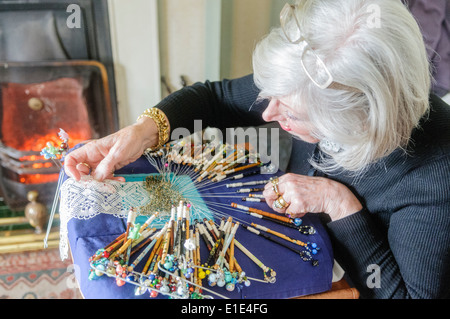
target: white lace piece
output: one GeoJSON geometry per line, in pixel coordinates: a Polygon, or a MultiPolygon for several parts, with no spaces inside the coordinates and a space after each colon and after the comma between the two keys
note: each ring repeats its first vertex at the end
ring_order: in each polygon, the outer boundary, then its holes
{"type": "MultiPolygon", "coordinates": [[[[135,175],[126,182],[121,182],[110,180],[106,180],[102,182],[97,181],[90,176],[83,176],[79,182],[69,177],[61,186],[60,193],[60,204],[59,208],[60,220],[60,253],[62,261],[68,258],[69,247],[68,240],[68,223],[73,218],[80,220],[88,220],[102,213],[112,215],[118,218],[126,218],[129,211],[132,207],[136,208],[143,207],[151,203],[152,197],[144,186],[143,180],[143,176],[148,176],[148,174],[139,175],[135,175]]],[[[188,176],[181,175],[175,178],[171,176],[172,182],[183,186],[182,195],[191,202],[190,216],[192,220],[205,218],[212,219],[212,213],[205,203],[188,176]]],[[[152,222],[150,226],[161,229],[170,217],[170,211],[165,212],[160,211],[161,215],[152,222]]]]}
{"type": "Polygon", "coordinates": [[[99,182],[95,180],[90,176],[84,176],[79,182],[69,177],[61,186],[61,197],[59,210],[60,218],[60,250],[61,260],[68,258],[69,245],[68,247],[68,231],[67,226],[69,221],[73,218],[81,220],[88,220],[102,213],[109,214],[119,218],[125,218],[130,208],[143,206],[149,203],[150,199],[149,194],[143,186],[143,182],[126,182],[126,183],[110,180],[99,182]]]}

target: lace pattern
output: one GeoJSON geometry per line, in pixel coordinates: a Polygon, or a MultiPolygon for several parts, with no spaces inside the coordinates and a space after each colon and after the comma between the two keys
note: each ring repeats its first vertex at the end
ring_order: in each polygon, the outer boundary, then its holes
{"type": "Polygon", "coordinates": [[[85,176],[79,181],[72,179],[67,179],[61,186],[61,197],[59,210],[60,216],[60,253],[62,261],[68,257],[68,231],[67,226],[69,221],[73,218],[81,220],[88,220],[102,213],[110,214],[119,218],[125,218],[130,208],[142,206],[148,204],[150,200],[149,194],[143,186],[143,182],[128,182],[124,183],[111,180],[106,180],[102,182],[98,182],[90,176],[85,176]]]}
{"type": "MultiPolygon", "coordinates": [[[[69,248],[68,241],[68,224],[71,219],[88,220],[102,213],[112,215],[118,218],[126,218],[131,207],[144,207],[151,203],[153,197],[145,187],[143,181],[149,174],[138,174],[131,176],[126,176],[126,183],[110,180],[106,180],[102,182],[97,181],[90,176],[83,176],[79,182],[73,179],[68,179],[61,185],[60,194],[60,204],[59,208],[60,220],[60,253],[62,261],[68,257],[69,248]]],[[[212,213],[188,176],[169,176],[173,183],[183,186],[181,192],[184,198],[189,200],[191,204],[190,217],[194,219],[212,218],[212,213]]],[[[150,226],[161,229],[170,217],[170,211],[160,211],[160,216],[153,221],[150,226]]]]}

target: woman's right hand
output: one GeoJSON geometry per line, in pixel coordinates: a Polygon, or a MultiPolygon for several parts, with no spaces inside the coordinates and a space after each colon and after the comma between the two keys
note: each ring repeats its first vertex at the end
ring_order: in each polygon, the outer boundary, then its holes
{"type": "Polygon", "coordinates": [[[66,155],[64,165],[66,174],[78,181],[82,175],[86,175],[91,173],[96,180],[101,181],[108,179],[113,179],[122,181],[125,179],[118,177],[113,177],[113,172],[137,160],[143,153],[148,148],[156,145],[158,140],[158,130],[155,122],[151,119],[144,117],[137,122],[101,139],[89,141],[84,145],[66,155]]]}

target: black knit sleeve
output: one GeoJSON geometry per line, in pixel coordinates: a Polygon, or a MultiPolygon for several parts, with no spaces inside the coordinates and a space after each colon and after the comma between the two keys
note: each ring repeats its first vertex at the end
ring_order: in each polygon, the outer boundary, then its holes
{"type": "Polygon", "coordinates": [[[351,278],[363,297],[368,298],[417,298],[421,299],[432,298],[450,298],[450,289],[448,285],[450,281],[450,174],[450,160],[447,155],[433,160],[410,172],[398,184],[398,188],[387,201],[396,201],[398,209],[392,212],[387,235],[379,231],[371,213],[366,209],[342,219],[329,223],[328,228],[338,251],[347,267],[348,274],[352,274],[351,278]]]}
{"type": "Polygon", "coordinates": [[[194,120],[201,120],[202,128],[208,127],[214,127],[222,129],[233,127],[255,126],[264,124],[261,114],[268,102],[262,101],[258,103],[257,99],[259,92],[253,81],[253,75],[249,75],[238,79],[213,82],[196,83],[173,93],[161,101],[156,107],[164,111],[168,118],[172,129],[179,128],[186,128],[192,133],[194,130],[194,120]]]}

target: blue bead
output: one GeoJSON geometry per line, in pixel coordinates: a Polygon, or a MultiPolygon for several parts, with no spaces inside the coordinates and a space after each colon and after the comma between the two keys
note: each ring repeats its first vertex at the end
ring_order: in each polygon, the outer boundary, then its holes
{"type": "Polygon", "coordinates": [[[302,219],[300,218],[296,218],[294,219],[294,223],[296,226],[300,226],[302,223],[302,219]]]}
{"type": "Polygon", "coordinates": [[[317,244],[316,243],[312,243],[311,246],[313,248],[317,248],[317,244]]]}
{"type": "Polygon", "coordinates": [[[313,255],[317,254],[317,250],[315,249],[314,249],[311,251],[313,255]]]}

